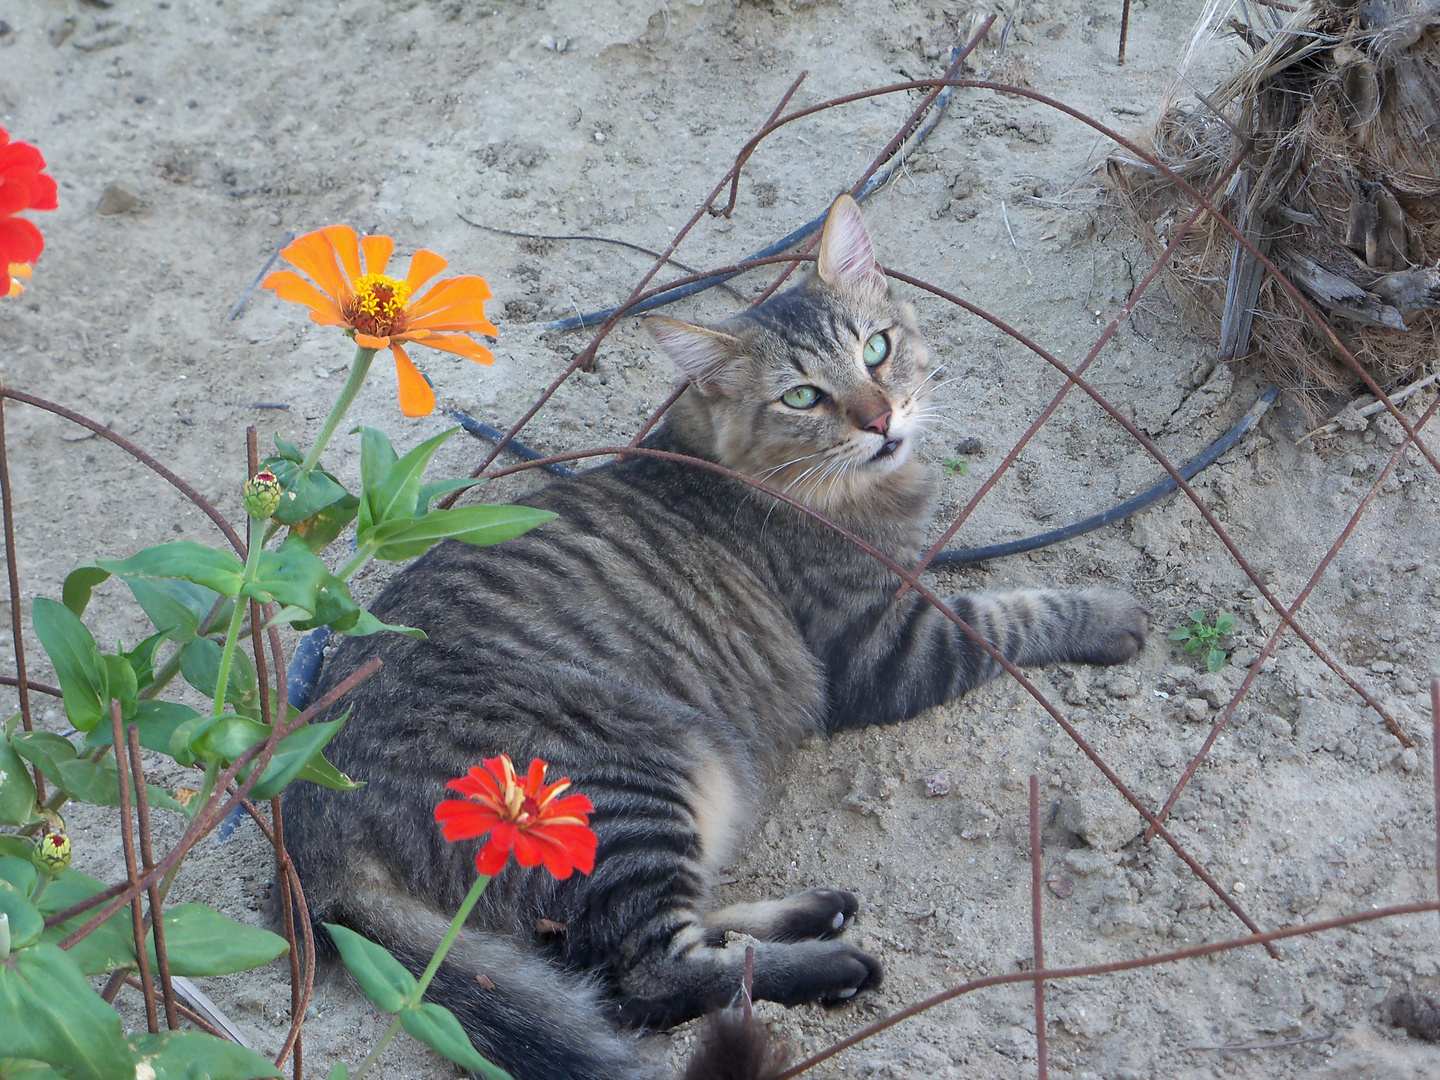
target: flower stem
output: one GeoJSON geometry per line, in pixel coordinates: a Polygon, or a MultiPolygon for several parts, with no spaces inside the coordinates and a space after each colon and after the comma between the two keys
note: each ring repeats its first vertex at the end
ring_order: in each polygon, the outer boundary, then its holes
{"type": "MultiPolygon", "coordinates": [[[[491,878],[483,874],[478,876],[458,910],[446,933],[416,985],[408,996],[402,1009],[412,1007],[419,1003],[443,960],[491,878]]],[[[400,1019],[398,1013],[386,1033],[367,1056],[352,1079],[360,1080],[378,1059],[400,1028],[400,1019]]]]}
{"type": "MultiPolygon", "coordinates": [[[[216,682],[213,716],[220,716],[223,712],[230,671],[242,621],[249,605],[245,603],[242,596],[237,595],[225,641],[216,682]]],[[[249,584],[254,580],[263,543],[264,522],[252,518],[249,523],[249,539],[246,562],[242,577],[242,584],[249,584]]]]}
{"type": "Polygon", "coordinates": [[[367,546],[357,549],[355,554],[336,575],[342,580],[348,581],[371,561],[375,553],[375,548],[367,546]]]}
{"type": "Polygon", "coordinates": [[[346,382],[325,420],[320,432],[299,468],[303,474],[316,466],[325,447],[362,386],[377,350],[358,347],[346,382]]]}

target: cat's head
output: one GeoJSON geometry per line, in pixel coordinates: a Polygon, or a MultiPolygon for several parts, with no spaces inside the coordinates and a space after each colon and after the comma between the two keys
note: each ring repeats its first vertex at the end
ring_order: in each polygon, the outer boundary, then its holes
{"type": "Polygon", "coordinates": [[[804,283],[710,329],[659,316],[646,319],[646,327],[687,376],[693,390],[682,399],[674,420],[708,456],[822,510],[837,509],[876,491],[915,479],[913,452],[925,418],[924,397],[932,372],[911,306],[892,298],[856,203],[842,195],[829,211],[812,273],[804,283]]]}

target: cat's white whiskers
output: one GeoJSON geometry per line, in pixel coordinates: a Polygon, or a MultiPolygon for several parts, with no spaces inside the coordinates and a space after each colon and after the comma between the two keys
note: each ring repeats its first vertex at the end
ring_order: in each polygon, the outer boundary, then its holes
{"type": "Polygon", "coordinates": [[[946,370],[949,364],[941,364],[934,369],[928,376],[907,395],[906,402],[907,404],[918,396],[928,382],[937,375],[946,370]]]}

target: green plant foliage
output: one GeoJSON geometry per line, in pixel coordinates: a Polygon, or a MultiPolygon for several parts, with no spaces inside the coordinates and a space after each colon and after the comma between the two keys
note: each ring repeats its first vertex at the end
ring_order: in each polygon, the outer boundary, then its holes
{"type": "MultiPolygon", "coordinates": [[[[287,953],[288,947],[285,939],[269,931],[232,920],[200,902],[172,907],[164,912],[163,920],[166,949],[172,974],[190,977],[225,975],[260,967],[287,953]]],[[[152,965],[157,964],[153,931],[147,940],[147,949],[152,965]]]]}
{"type": "Polygon", "coordinates": [[[0,1058],[32,1059],[49,1065],[66,1080],[135,1080],[135,1064],[122,1033],[118,1014],[98,996],[73,958],[53,945],[41,942],[14,951],[0,966],[0,1014],[8,1021],[0,1026],[0,1058]]]}
{"type": "Polygon", "coordinates": [[[24,893],[7,881],[0,881],[0,914],[7,917],[11,951],[21,949],[38,942],[44,929],[44,917],[24,893]]]}
{"type": "Polygon", "coordinates": [[[1186,613],[1191,624],[1179,626],[1171,631],[1169,638],[1172,642],[1183,643],[1183,651],[1190,655],[1205,655],[1207,670],[1214,673],[1224,664],[1228,653],[1218,645],[1219,638],[1230,635],[1235,628],[1236,620],[1232,614],[1224,612],[1219,613],[1214,624],[1206,624],[1204,609],[1196,609],[1186,613]]]}
{"type": "Polygon", "coordinates": [[[395,1013],[405,1007],[406,999],[414,990],[417,984],[413,976],[384,947],[345,927],[325,922],[324,927],[330,934],[345,966],[371,1002],[384,1012],[395,1013]]]}
{"type": "MultiPolygon", "coordinates": [[[[137,965],[131,918],[127,909],[121,909],[69,949],[66,954],[89,976],[106,975],[120,968],[134,969],[137,965]]],[[[37,904],[43,915],[49,917],[95,895],[106,887],[104,883],[72,869],[68,869],[52,880],[37,904]]],[[[82,926],[96,912],[92,909],[45,930],[41,941],[56,945],[82,926]]]]}
{"type": "Polygon", "coordinates": [[[32,815],[36,794],[32,778],[22,759],[15,753],[6,737],[0,734],[0,825],[22,826],[26,824],[32,815]]]}
{"type": "Polygon", "coordinates": [[[964,476],[968,475],[969,469],[968,461],[964,458],[947,458],[942,460],[942,466],[948,475],[955,475],[964,476]]]}
{"type": "Polygon", "coordinates": [[[136,1065],[145,1064],[154,1070],[155,1080],[256,1080],[284,1075],[269,1060],[255,1051],[205,1033],[192,1031],[178,1031],[132,1036],[129,1043],[136,1065]]]}
{"type": "Polygon", "coordinates": [[[411,1036],[425,1043],[445,1058],[490,1080],[514,1080],[507,1071],[493,1064],[476,1051],[457,1019],[449,1009],[436,1003],[421,1002],[404,1008],[400,1013],[401,1026],[411,1036]]]}
{"type": "Polygon", "coordinates": [[[72,725],[80,731],[88,731],[103,720],[108,720],[109,685],[106,665],[101,661],[94,638],[76,615],[63,605],[46,598],[35,598],[32,608],[32,619],[36,634],[50,659],[60,683],[67,715],[72,725]]]}
{"type": "MultiPolygon", "coordinates": [[[[40,769],[42,775],[71,798],[91,804],[113,806],[119,806],[119,780],[113,756],[97,761],[77,757],[77,751],[70,741],[50,732],[35,731],[15,733],[10,743],[18,754],[40,769]]],[[[147,784],[146,791],[150,806],[183,812],[183,807],[164,789],[147,784]]],[[[133,779],[126,777],[132,801],[134,794],[133,779]]]]}

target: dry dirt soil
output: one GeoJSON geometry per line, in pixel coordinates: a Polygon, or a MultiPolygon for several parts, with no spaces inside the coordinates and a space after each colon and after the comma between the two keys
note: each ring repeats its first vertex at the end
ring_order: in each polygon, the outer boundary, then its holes
{"type": "MultiPolygon", "coordinates": [[[[442,404],[508,426],[564,367],[587,335],[542,332],[538,323],[622,300],[651,260],[596,240],[525,240],[476,228],[613,238],[662,249],[802,69],[796,106],[937,71],[980,9],[922,0],[744,3],[698,0],[299,3],[291,0],[0,0],[0,126],[41,146],[61,187],[61,209],[39,217],[49,244],[25,297],[0,305],[5,383],[79,408],[156,454],[238,521],[246,425],[307,443],[350,361],[344,343],[261,291],[228,317],[286,236],[336,221],[395,236],[402,255],[424,245],[491,281],[500,336],[493,368],[416,349],[442,404]]],[[[1167,847],[1137,841],[1141,820],[1023,689],[1008,679],[902,726],[813,740],[786,766],[718,895],[726,903],[824,885],[854,890],[864,905],[852,937],[885,960],[886,984],[842,1009],[761,1007],[763,1017],[804,1053],[943,987],[1031,964],[1026,777],[1041,776],[1047,964],[1087,964],[1239,935],[1243,928],[1167,847]],[[927,796],[926,777],[948,770],[949,794],[927,796]]],[[[1410,751],[1294,635],[1287,635],[1174,811],[1176,837],[1266,928],[1436,896],[1427,680],[1440,666],[1440,480],[1413,451],[1404,458],[1304,608],[1304,624],[1416,739],[1410,751]]],[[[1379,1004],[1398,990],[1440,991],[1440,928],[1432,913],[1287,942],[1277,963],[1261,949],[1048,987],[1050,1075],[1111,1080],[1221,1077],[1416,1078],[1440,1075],[1440,1050],[1385,1024],[1379,1004]]],[[[1035,103],[962,89],[924,150],[865,206],[883,260],[989,308],[1076,364],[1148,265],[1143,247],[1092,183],[1110,145],[1086,126],[1035,103]]],[[[1065,545],[934,577],[942,589],[1106,583],[1133,589],[1155,612],[1157,631],[1142,657],[1119,671],[1051,668],[1034,677],[1145,802],[1158,807],[1277,618],[1183,495],[1065,545]],[[1212,676],[1165,638],[1193,607],[1238,617],[1229,663],[1212,676]]],[[[112,446],[53,416],[13,404],[6,410],[24,600],[54,595],[76,562],[178,537],[220,542],[204,516],[112,446]]],[[[1277,596],[1290,603],[1400,440],[1392,421],[1303,445],[1304,418],[1284,400],[1197,488],[1277,596]]],[[[1120,1],[1037,0],[973,57],[973,69],[1050,93],[1131,135],[1143,132],[1186,47],[1199,4],[1138,0],[1125,66],[1115,64],[1120,1]]],[[[917,100],[903,93],[811,116],[768,141],[746,168],[733,218],[706,216],[676,256],[691,266],[725,265],[791,230],[855,180],[917,100]]],[[[1173,457],[1186,460],[1233,423],[1263,390],[1242,365],[1214,365],[1213,332],[1157,290],[1095,361],[1093,380],[1173,457]]],[[[946,415],[921,448],[931,463],[964,458],[943,480],[942,519],[964,505],[1062,382],[1054,370],[988,324],[908,288],[943,363],[946,415]]],[[[1029,535],[1097,512],[1161,478],[1159,466],[1092,402],[1073,392],[957,537],[966,546],[1029,535]]],[[[1006,987],[974,993],[895,1028],[815,1070],[821,1076],[1029,1078],[1037,1068],[1030,989],[1006,987]]],[[[624,324],[524,433],[534,447],[557,452],[627,440],[676,377],[636,324],[624,324]]],[[[257,922],[272,879],[265,843],[246,821],[194,852],[174,892],[257,922]]],[[[305,1031],[309,1074],[320,1078],[341,1055],[354,1064],[383,1026],[344,978],[320,984],[305,1031]]],[[[255,1047],[273,1052],[289,1022],[285,967],[203,982],[255,1047]]],[[[395,409],[393,370],[379,362],[352,415],[410,445],[448,425],[444,414],[407,422],[395,409]]],[[[109,815],[74,812],[76,866],[113,879],[121,863],[109,815]]],[[[100,641],[138,640],[144,627],[122,589],[106,587],[89,616],[100,641]]],[[[1234,39],[1203,44],[1179,93],[1209,89],[1240,56],[1234,39]]],[[[385,1076],[450,1077],[454,1068],[402,1038],[384,1058],[385,1076]]],[[[695,1036],[687,1029],[645,1039],[662,1073],[684,1057],[695,1036]]],[[[486,449],[463,435],[446,445],[435,474],[458,475],[486,449]]],[[[717,290],[674,310],[698,320],[733,310],[740,301],[717,290]]],[[[353,482],[359,441],[341,434],[325,460],[353,482]]],[[[487,495],[502,502],[536,480],[498,482],[487,495]]],[[[27,640],[33,678],[51,675],[35,641],[27,640]]],[[[194,781],[155,758],[149,765],[171,784],[194,781]]],[[[770,280],[759,274],[736,284],[747,299],[770,280]]],[[[361,578],[356,592],[373,596],[384,569],[361,578]]],[[[63,715],[42,703],[42,724],[63,731],[63,715]]]]}

